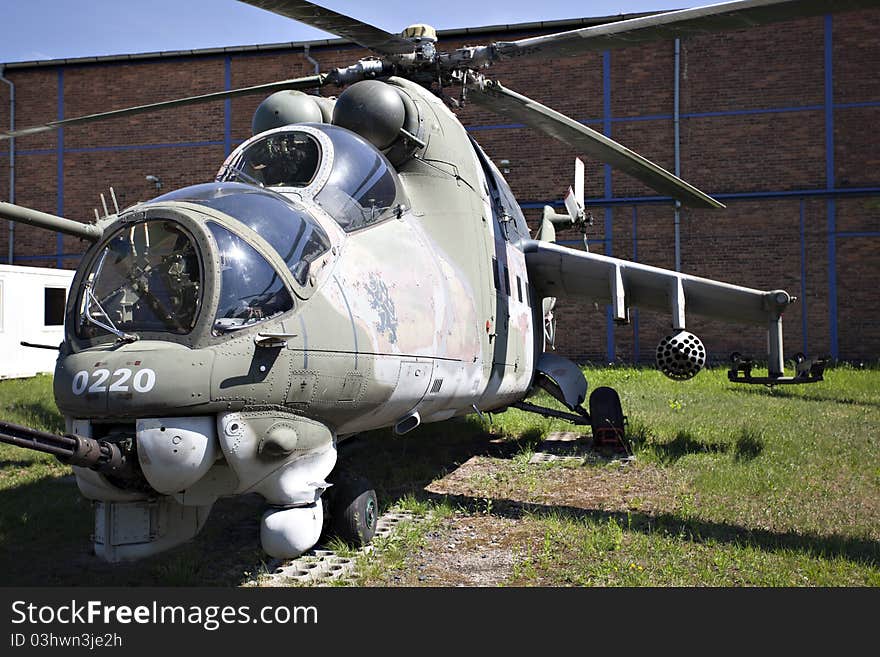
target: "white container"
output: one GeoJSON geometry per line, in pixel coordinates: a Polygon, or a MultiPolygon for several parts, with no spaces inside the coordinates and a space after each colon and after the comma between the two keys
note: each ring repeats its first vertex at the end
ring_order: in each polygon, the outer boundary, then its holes
{"type": "Polygon", "coordinates": [[[21,346],[21,341],[57,347],[63,340],[64,306],[75,271],[47,268],[0,265],[0,379],[29,377],[41,373],[53,373],[58,352],[53,350],[21,346]]]}

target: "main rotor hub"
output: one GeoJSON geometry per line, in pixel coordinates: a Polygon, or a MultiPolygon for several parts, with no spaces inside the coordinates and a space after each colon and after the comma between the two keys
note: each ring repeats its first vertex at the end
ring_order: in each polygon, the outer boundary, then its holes
{"type": "Polygon", "coordinates": [[[402,31],[401,36],[406,39],[415,43],[421,43],[426,42],[437,43],[437,34],[435,28],[426,24],[415,24],[409,26],[402,31]]]}

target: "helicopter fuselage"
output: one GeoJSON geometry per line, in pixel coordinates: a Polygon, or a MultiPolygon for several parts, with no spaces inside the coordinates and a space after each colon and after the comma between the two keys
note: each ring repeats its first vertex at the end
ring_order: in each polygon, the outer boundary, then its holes
{"type": "Polygon", "coordinates": [[[217,497],[256,491],[276,510],[263,520],[263,547],[275,555],[294,555],[313,545],[322,522],[321,497],[337,458],[336,443],[362,431],[391,426],[401,435],[423,423],[503,408],[525,397],[533,385],[536,358],[543,346],[541,307],[528,278],[522,245],[530,239],[525,220],[502,176],[440,99],[416,84],[392,78],[388,83],[406,95],[409,114],[417,113],[419,150],[392,168],[380,151],[350,131],[331,125],[307,124],[282,127],[255,136],[230,155],[214,183],[179,190],[124,210],[103,225],[102,237],[92,245],[74,279],[67,310],[66,331],[54,378],[55,397],[72,434],[122,445],[140,463],[136,482],[75,466],[80,492],[99,503],[95,549],[109,560],[139,558],[191,537],[198,531],[217,497]],[[254,185],[252,176],[299,176],[295,168],[316,153],[321,157],[297,187],[254,185]],[[286,155],[285,167],[263,159],[265,152],[286,155]],[[128,540],[132,526],[153,528],[135,541],[128,540]],[[159,494],[159,512],[143,510],[159,494]]]}
{"type": "MultiPolygon", "coordinates": [[[[425,151],[398,168],[407,208],[398,215],[347,235],[320,207],[310,209],[333,243],[325,258],[311,266],[314,289],[288,313],[218,337],[206,331],[119,343],[104,332],[90,344],[75,335],[82,302],[73,300],[69,309],[69,339],[58,363],[54,387],[59,407],[68,416],[106,422],[132,421],[148,415],[196,415],[270,407],[319,420],[341,436],[390,425],[415,412],[423,423],[504,406],[523,397],[531,385],[536,347],[536,315],[520,242],[530,238],[524,219],[505,181],[442,101],[418,85],[396,80],[416,104],[427,135],[425,151]],[[284,340],[262,340],[260,334],[284,335],[284,340]]],[[[120,214],[119,225],[171,214],[193,222],[235,223],[202,207],[171,200],[132,208],[120,214]]],[[[79,291],[86,284],[87,265],[77,275],[72,288],[79,291]]],[[[87,264],[105,247],[100,241],[84,256],[87,264]]],[[[269,262],[278,258],[270,249],[260,250],[269,262]]]]}

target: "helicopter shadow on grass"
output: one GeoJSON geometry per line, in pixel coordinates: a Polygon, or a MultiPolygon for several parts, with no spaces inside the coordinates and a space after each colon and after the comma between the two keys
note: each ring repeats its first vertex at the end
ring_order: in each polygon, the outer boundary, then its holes
{"type": "Polygon", "coordinates": [[[202,531],[193,540],[154,556],[134,562],[107,563],[94,554],[91,537],[94,519],[93,504],[79,493],[72,475],[58,477],[47,477],[2,491],[0,495],[0,586],[236,586],[258,569],[267,558],[260,548],[259,523],[265,504],[261,497],[255,494],[220,499],[215,504],[202,531]]]}
{"type": "Polygon", "coordinates": [[[34,461],[33,460],[13,459],[4,459],[0,458],[0,471],[7,468],[26,468],[33,465],[34,461]]]}
{"type": "Polygon", "coordinates": [[[528,517],[557,519],[561,517],[576,521],[596,523],[614,522],[625,531],[633,531],[648,535],[679,537],[694,543],[721,543],[738,547],[750,547],[769,552],[787,550],[822,559],[842,558],[851,562],[874,568],[880,567],[880,542],[867,538],[842,536],[838,534],[822,535],[813,533],[781,532],[747,527],[730,523],[716,522],[684,517],[671,513],[652,513],[593,509],[562,505],[551,505],[528,503],[507,499],[488,499],[467,496],[429,493],[426,498],[439,503],[445,502],[474,515],[485,514],[488,507],[495,516],[518,520],[528,517]]]}
{"type": "Polygon", "coordinates": [[[407,497],[419,497],[424,495],[424,488],[432,482],[445,476],[474,456],[487,456],[497,458],[511,458],[539,441],[543,431],[537,426],[527,429],[516,439],[503,439],[487,430],[486,426],[472,415],[421,426],[405,436],[396,436],[389,430],[370,431],[340,444],[338,467],[365,477],[375,486],[381,507],[388,507],[407,497]]]}
{"type": "Polygon", "coordinates": [[[764,451],[764,442],[759,432],[750,428],[743,428],[733,443],[723,442],[706,442],[701,440],[689,431],[683,430],[679,431],[673,440],[664,443],[652,442],[645,442],[643,449],[651,453],[662,463],[667,464],[677,461],[685,456],[693,454],[725,454],[732,453],[734,459],[739,462],[746,462],[757,458],[764,451]]]}
{"type": "Polygon", "coordinates": [[[776,398],[789,399],[810,402],[835,403],[840,404],[880,408],[880,402],[854,399],[847,397],[841,397],[825,394],[817,394],[803,395],[794,393],[778,387],[771,388],[764,386],[759,387],[736,387],[732,389],[747,394],[758,395],[767,398],[776,398]]]}
{"type": "MultiPolygon", "coordinates": [[[[236,586],[257,573],[270,560],[260,548],[260,518],[267,505],[257,494],[220,498],[214,505],[203,529],[193,540],[149,558],[133,562],[109,564],[94,555],[91,538],[94,517],[91,503],[80,495],[72,476],[49,477],[4,490],[0,500],[0,585],[14,586],[236,586]]],[[[468,418],[424,426],[406,436],[395,436],[388,430],[365,433],[342,444],[339,464],[371,479],[384,506],[389,506],[408,496],[423,497],[425,485],[453,470],[476,453],[498,457],[511,456],[522,449],[522,441],[498,441],[477,421],[468,418]]],[[[27,467],[33,463],[12,461],[6,464],[27,467]]]]}
{"type": "MultiPolygon", "coordinates": [[[[474,455],[508,459],[534,444],[541,436],[540,429],[527,430],[519,440],[499,440],[475,419],[468,418],[462,421],[444,422],[422,428],[423,434],[398,437],[384,431],[370,432],[352,442],[350,453],[341,452],[340,463],[370,478],[385,506],[409,496],[439,503],[445,502],[473,514],[484,514],[487,507],[487,498],[433,493],[424,489],[429,483],[448,474],[474,455]]],[[[780,532],[686,517],[672,513],[656,513],[616,511],[571,506],[527,503],[505,498],[488,499],[492,514],[513,519],[520,519],[528,515],[549,518],[562,516],[581,521],[606,522],[612,520],[624,529],[649,534],[661,532],[670,536],[684,535],[692,542],[701,543],[714,542],[740,546],[750,546],[766,551],[791,550],[819,558],[839,557],[873,567],[880,567],[880,542],[866,538],[796,532],[780,532]]],[[[674,461],[688,454],[711,453],[731,453],[737,460],[750,460],[760,455],[764,448],[763,439],[755,432],[745,428],[733,443],[704,443],[687,432],[680,432],[670,443],[650,446],[662,458],[674,461]]]]}

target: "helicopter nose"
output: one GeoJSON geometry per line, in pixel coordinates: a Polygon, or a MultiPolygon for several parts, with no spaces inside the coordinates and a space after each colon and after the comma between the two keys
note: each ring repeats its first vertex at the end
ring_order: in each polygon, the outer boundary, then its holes
{"type": "Polygon", "coordinates": [[[134,343],[122,345],[110,351],[88,350],[66,356],[57,364],[53,386],[58,407],[65,415],[99,417],[110,414],[134,417],[148,417],[152,414],[165,415],[169,408],[184,408],[202,405],[210,401],[210,387],[214,353],[209,350],[193,350],[183,345],[165,341],[142,340],[134,343]]]}

